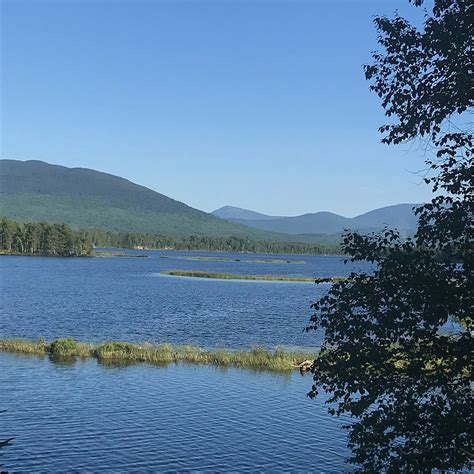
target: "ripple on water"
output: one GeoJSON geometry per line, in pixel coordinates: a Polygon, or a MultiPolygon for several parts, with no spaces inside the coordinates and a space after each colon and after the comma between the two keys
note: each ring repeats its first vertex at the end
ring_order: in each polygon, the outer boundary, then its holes
{"type": "MultiPolygon", "coordinates": [[[[0,273],[1,282],[0,291],[0,334],[5,338],[23,337],[33,339],[40,337],[50,340],[67,335],[85,341],[124,340],[135,342],[151,341],[212,347],[247,348],[256,345],[271,348],[282,345],[306,347],[319,347],[323,333],[317,331],[307,334],[304,330],[312,313],[310,304],[327,292],[328,285],[292,282],[271,282],[199,279],[181,277],[151,277],[169,269],[199,270],[217,273],[255,274],[255,263],[244,262],[176,260],[159,258],[164,252],[150,252],[150,258],[66,259],[39,257],[19,257],[2,259],[0,273]]],[[[304,256],[305,264],[273,264],[267,272],[275,275],[316,277],[345,276],[355,265],[344,266],[340,257],[318,257],[304,256]]],[[[192,256],[200,253],[177,253],[173,256],[192,256]]],[[[242,258],[241,254],[229,254],[225,258],[242,258]]],[[[221,254],[207,254],[208,258],[221,254]]]]}
{"type": "Polygon", "coordinates": [[[1,461],[5,467],[16,472],[46,471],[50,472],[85,471],[180,471],[201,470],[224,471],[294,471],[339,472],[347,468],[343,460],[347,453],[345,433],[341,431],[341,421],[329,416],[321,400],[311,401],[305,396],[310,387],[311,379],[295,373],[285,375],[234,369],[221,369],[209,366],[171,365],[161,368],[139,365],[118,368],[103,367],[94,360],[59,365],[47,359],[0,354],[0,406],[9,410],[2,415],[2,434],[16,437],[15,444],[2,452],[1,461]]]}

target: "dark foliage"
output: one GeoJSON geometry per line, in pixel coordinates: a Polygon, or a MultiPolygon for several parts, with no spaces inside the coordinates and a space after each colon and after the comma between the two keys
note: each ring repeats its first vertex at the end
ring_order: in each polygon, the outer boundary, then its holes
{"type": "Polygon", "coordinates": [[[474,428],[473,417],[472,369],[473,251],[474,203],[472,153],[472,133],[464,123],[467,114],[472,112],[472,2],[435,0],[432,15],[426,16],[423,30],[418,30],[401,17],[374,19],[384,52],[374,53],[374,63],[366,68],[366,75],[392,122],[380,128],[385,143],[394,144],[416,139],[426,144],[430,174],[425,179],[436,194],[431,202],[417,209],[419,228],[413,240],[402,241],[396,232],[389,229],[369,237],[349,232],[345,235],[343,247],[353,260],[368,260],[377,264],[373,274],[353,274],[349,280],[333,285],[327,295],[313,305],[315,311],[308,329],[323,328],[326,334],[321,355],[312,366],[314,383],[309,396],[314,397],[321,389],[329,393],[330,413],[335,414],[348,413],[357,419],[349,427],[349,444],[353,454],[349,462],[359,464],[366,472],[426,472],[470,467],[473,456],[472,448],[474,428]],[[454,321],[458,324],[448,331],[445,324],[454,321]]]}

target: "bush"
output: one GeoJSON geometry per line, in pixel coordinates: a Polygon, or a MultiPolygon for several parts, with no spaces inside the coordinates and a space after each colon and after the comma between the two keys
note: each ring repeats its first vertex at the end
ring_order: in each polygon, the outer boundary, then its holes
{"type": "Polygon", "coordinates": [[[50,350],[51,355],[65,357],[69,357],[77,355],[78,347],[78,343],[74,339],[70,338],[59,338],[51,343],[50,350]]]}

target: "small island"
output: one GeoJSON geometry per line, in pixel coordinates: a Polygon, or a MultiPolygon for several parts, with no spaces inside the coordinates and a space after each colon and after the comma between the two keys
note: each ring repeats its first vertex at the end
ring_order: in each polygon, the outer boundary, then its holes
{"type": "Polygon", "coordinates": [[[217,261],[228,262],[255,263],[261,263],[284,264],[304,264],[307,262],[303,260],[295,260],[273,259],[269,258],[251,259],[246,259],[225,257],[205,256],[177,256],[173,257],[161,255],[160,258],[165,259],[178,259],[196,261],[209,261],[213,262],[217,261]]]}
{"type": "Polygon", "coordinates": [[[345,280],[345,278],[339,277],[324,278],[316,277],[295,276],[277,275],[247,275],[241,274],[219,273],[201,271],[187,270],[166,270],[159,273],[163,275],[199,278],[230,280],[270,281],[279,282],[294,282],[317,283],[337,283],[345,280]]]}
{"type": "Polygon", "coordinates": [[[88,256],[99,258],[113,258],[117,257],[134,258],[148,258],[148,254],[136,254],[120,252],[108,251],[94,251],[88,256]]]}

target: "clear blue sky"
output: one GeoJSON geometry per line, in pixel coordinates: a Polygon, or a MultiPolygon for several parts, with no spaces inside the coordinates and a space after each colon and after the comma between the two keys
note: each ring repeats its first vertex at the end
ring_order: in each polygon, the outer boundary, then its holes
{"type": "Polygon", "coordinates": [[[408,145],[389,147],[381,144],[377,128],[385,120],[378,98],[369,91],[362,70],[377,42],[371,18],[377,13],[423,14],[403,0],[393,1],[203,0],[91,1],[2,0],[2,158],[37,159],[72,167],[87,167],[122,176],[206,211],[230,204],[271,214],[288,215],[327,210],[350,216],[381,206],[404,202],[418,202],[428,199],[429,191],[415,172],[424,168],[422,150],[408,145]]]}

